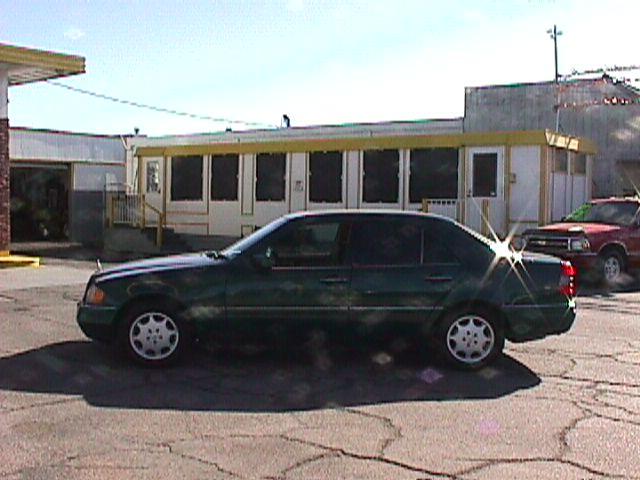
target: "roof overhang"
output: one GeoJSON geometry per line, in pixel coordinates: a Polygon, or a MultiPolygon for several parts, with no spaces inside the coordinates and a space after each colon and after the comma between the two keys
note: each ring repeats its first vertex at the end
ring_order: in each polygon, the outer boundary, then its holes
{"type": "Polygon", "coordinates": [[[8,86],[18,85],[85,73],[85,61],[84,57],[14,46],[0,43],[0,69],[8,71],[8,86]]]}
{"type": "Polygon", "coordinates": [[[219,141],[199,144],[178,144],[168,143],[163,139],[145,139],[146,146],[134,146],[134,155],[144,157],[238,153],[309,152],[331,150],[392,149],[411,148],[433,148],[446,147],[453,148],[491,146],[522,146],[533,145],[557,147],[580,153],[593,154],[597,152],[596,145],[587,139],[544,130],[494,132],[469,132],[439,135],[385,135],[369,137],[354,137],[319,139],[278,139],[279,130],[274,130],[271,137],[262,141],[242,142],[242,136],[230,133],[220,137],[219,141]]]}

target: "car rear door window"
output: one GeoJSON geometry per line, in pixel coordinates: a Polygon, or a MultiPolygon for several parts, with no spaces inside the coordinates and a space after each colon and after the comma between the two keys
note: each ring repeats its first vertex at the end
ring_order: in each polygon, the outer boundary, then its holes
{"type": "Polygon", "coordinates": [[[367,266],[381,265],[385,266],[406,265],[415,265],[420,264],[422,235],[421,229],[413,223],[398,221],[372,220],[355,223],[352,236],[353,254],[353,264],[367,266]]]}
{"type": "Polygon", "coordinates": [[[448,246],[447,248],[446,242],[450,239],[442,235],[432,229],[424,229],[423,234],[422,263],[425,265],[448,264],[456,264],[460,262],[448,246]]]}

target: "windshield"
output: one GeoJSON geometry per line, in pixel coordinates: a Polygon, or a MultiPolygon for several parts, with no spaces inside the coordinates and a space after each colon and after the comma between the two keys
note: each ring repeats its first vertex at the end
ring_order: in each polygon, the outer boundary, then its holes
{"type": "Polygon", "coordinates": [[[632,224],[638,211],[638,204],[635,202],[613,202],[609,203],[588,203],[583,205],[565,218],[565,222],[598,223],[620,225],[628,225],[632,224]]]}
{"type": "Polygon", "coordinates": [[[229,246],[220,252],[225,257],[230,258],[234,257],[248,249],[257,243],[272,232],[279,228],[283,224],[287,221],[285,217],[281,217],[256,231],[250,235],[229,246]]]}

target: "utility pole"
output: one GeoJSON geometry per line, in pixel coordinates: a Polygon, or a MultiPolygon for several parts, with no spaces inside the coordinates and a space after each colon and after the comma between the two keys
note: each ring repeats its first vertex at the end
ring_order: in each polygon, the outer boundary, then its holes
{"type": "Polygon", "coordinates": [[[562,31],[558,30],[555,24],[554,23],[553,29],[546,30],[550,37],[554,42],[554,49],[555,71],[555,82],[557,83],[559,82],[558,61],[558,57],[557,40],[558,36],[562,35],[562,31]]]}

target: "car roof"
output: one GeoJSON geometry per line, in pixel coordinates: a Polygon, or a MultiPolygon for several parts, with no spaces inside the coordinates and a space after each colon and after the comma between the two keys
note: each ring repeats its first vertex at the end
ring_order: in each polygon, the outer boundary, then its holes
{"type": "Polygon", "coordinates": [[[428,218],[447,221],[454,223],[452,219],[440,215],[415,211],[380,209],[333,209],[331,210],[303,211],[287,214],[284,218],[292,219],[303,218],[326,217],[338,216],[342,217],[363,218],[369,217],[410,218],[428,218]]]}

